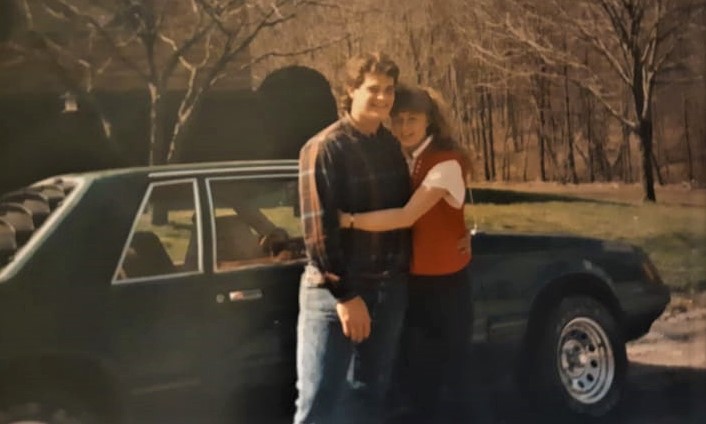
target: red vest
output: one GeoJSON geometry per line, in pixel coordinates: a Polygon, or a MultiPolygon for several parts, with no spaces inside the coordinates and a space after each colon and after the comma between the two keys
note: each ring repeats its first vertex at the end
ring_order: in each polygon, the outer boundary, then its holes
{"type": "MultiPolygon", "coordinates": [[[[469,263],[470,255],[461,253],[458,248],[458,242],[466,233],[463,209],[455,209],[442,199],[414,223],[412,229],[413,249],[411,271],[412,275],[442,275],[449,274],[459,271],[469,263]]],[[[413,191],[420,187],[425,177],[434,165],[447,160],[457,160],[461,165],[464,177],[467,171],[460,153],[453,151],[441,151],[428,146],[417,159],[412,174],[413,191]]]]}

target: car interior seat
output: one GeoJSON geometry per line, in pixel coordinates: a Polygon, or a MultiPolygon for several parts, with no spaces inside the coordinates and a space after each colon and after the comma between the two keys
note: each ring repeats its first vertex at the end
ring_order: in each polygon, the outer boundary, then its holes
{"type": "Polygon", "coordinates": [[[216,239],[217,261],[247,260],[259,258],[265,256],[262,248],[260,244],[260,238],[251,228],[243,218],[237,215],[230,215],[226,216],[221,216],[216,218],[216,239]]]}
{"type": "Polygon", "coordinates": [[[176,268],[157,235],[151,231],[138,231],[134,233],[130,246],[123,263],[123,269],[127,278],[135,278],[159,275],[170,274],[176,272],[176,268]]]}

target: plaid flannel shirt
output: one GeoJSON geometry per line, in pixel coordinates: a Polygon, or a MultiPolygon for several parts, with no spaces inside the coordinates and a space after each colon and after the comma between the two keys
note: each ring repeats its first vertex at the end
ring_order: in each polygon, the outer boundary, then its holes
{"type": "Polygon", "coordinates": [[[299,166],[299,189],[302,225],[309,263],[306,277],[318,280],[310,283],[326,286],[338,300],[349,300],[357,294],[352,280],[408,273],[411,248],[409,229],[384,232],[368,232],[339,228],[338,210],[354,213],[405,206],[411,194],[410,181],[407,165],[398,143],[387,129],[381,126],[374,135],[366,135],[357,130],[347,115],[309,140],[300,151],[299,166]],[[325,277],[327,273],[335,274],[341,279],[337,281],[325,277]]]}

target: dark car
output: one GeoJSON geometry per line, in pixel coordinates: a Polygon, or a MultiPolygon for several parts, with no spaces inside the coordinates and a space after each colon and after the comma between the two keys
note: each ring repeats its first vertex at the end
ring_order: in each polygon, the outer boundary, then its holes
{"type": "MultiPolygon", "coordinates": [[[[248,423],[288,417],[293,403],[298,284],[305,258],[297,205],[297,165],[295,161],[251,161],[114,170],[51,178],[2,197],[0,206],[0,422],[107,422],[164,421],[168,415],[194,422],[241,418],[248,423]]],[[[475,346],[501,346],[511,354],[505,368],[514,370],[530,392],[547,394],[559,407],[591,415],[608,413],[620,397],[626,370],[625,342],[643,335],[668,303],[669,293],[647,256],[640,249],[624,244],[575,237],[486,234],[474,234],[472,271],[475,301],[475,346]]]]}

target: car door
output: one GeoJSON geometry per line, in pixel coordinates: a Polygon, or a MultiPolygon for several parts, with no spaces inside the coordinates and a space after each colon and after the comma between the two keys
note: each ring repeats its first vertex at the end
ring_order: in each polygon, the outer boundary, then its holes
{"type": "Polygon", "coordinates": [[[128,402],[149,405],[165,399],[174,399],[180,396],[187,398],[204,384],[201,371],[203,357],[204,329],[207,324],[207,275],[204,268],[202,236],[203,232],[197,179],[178,179],[167,181],[156,181],[149,184],[124,247],[111,287],[110,315],[111,319],[111,350],[124,385],[128,402]]]}
{"type": "Polygon", "coordinates": [[[207,178],[205,182],[208,195],[208,213],[211,232],[208,260],[208,266],[213,273],[208,283],[211,295],[209,299],[209,314],[213,319],[207,346],[209,353],[211,381],[224,393],[255,393],[260,389],[266,390],[270,403],[294,388],[295,367],[296,323],[298,311],[298,286],[304,262],[304,249],[297,209],[297,185],[296,174],[242,177],[221,177],[207,178]]]}

